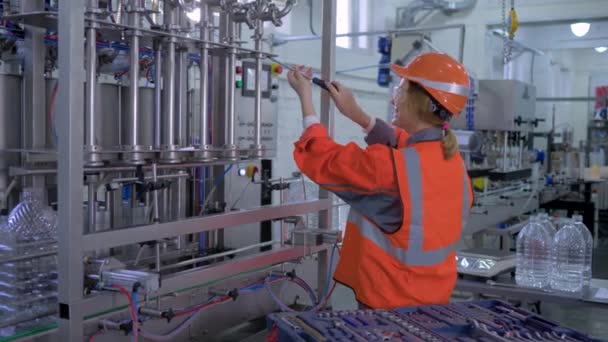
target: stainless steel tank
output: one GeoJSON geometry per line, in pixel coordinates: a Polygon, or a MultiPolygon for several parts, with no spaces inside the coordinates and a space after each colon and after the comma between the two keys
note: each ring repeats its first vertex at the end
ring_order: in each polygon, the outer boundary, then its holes
{"type": "MultiPolygon", "coordinates": [[[[19,76],[0,74],[0,150],[9,149],[16,149],[20,147],[21,133],[21,77],[19,76]]],[[[3,153],[0,157],[0,191],[4,191],[8,185],[8,169],[10,165],[15,166],[19,165],[19,153],[3,153]]]]}
{"type": "MultiPolygon", "coordinates": [[[[96,94],[96,102],[95,143],[101,147],[102,151],[117,151],[120,145],[119,136],[119,114],[118,86],[113,84],[98,83],[96,94]]],[[[46,80],[46,90],[47,112],[50,108],[50,105],[57,82],[55,78],[46,80]]],[[[56,136],[52,127],[48,121],[51,116],[47,113],[47,145],[57,147],[56,136]]],[[[118,153],[103,153],[102,159],[108,161],[117,159],[118,153]]],[[[56,123],[57,108],[57,93],[53,105],[53,119],[56,123]]],[[[83,84],[83,93],[86,88],[86,84],[83,84]]]]}
{"type": "MultiPolygon", "coordinates": [[[[141,141],[142,146],[146,149],[151,149],[154,144],[154,88],[148,87],[139,87],[139,109],[142,114],[141,116],[141,122],[139,122],[138,141],[141,141]]],[[[128,87],[123,87],[121,92],[122,122],[122,141],[126,141],[126,127],[129,127],[127,120],[128,119],[126,113],[128,113],[129,104],[131,100],[128,95],[128,87]]]]}

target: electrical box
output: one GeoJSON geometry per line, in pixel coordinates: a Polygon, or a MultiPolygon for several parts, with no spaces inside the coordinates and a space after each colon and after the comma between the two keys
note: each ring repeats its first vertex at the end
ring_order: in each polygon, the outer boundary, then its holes
{"type": "MultiPolygon", "coordinates": [[[[531,130],[536,123],[535,117],[536,97],[536,88],[530,84],[515,80],[479,80],[479,89],[473,116],[473,126],[475,130],[510,131],[527,132],[531,130]]],[[[466,115],[462,115],[452,120],[451,126],[456,129],[467,129],[466,115]]]]}

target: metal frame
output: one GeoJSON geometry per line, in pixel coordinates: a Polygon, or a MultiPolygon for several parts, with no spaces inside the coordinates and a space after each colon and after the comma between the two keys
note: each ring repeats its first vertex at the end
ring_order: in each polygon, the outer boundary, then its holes
{"type": "Polygon", "coordinates": [[[93,251],[97,249],[109,248],[148,241],[159,240],[180,235],[210,231],[240,225],[272,220],[291,216],[331,209],[331,203],[328,199],[273,206],[268,206],[222,214],[199,217],[180,221],[149,225],[85,235],[82,239],[82,251],[93,251]]]}
{"type": "MultiPolygon", "coordinates": [[[[322,32],[323,36],[322,40],[321,73],[322,78],[326,80],[333,80],[335,75],[336,27],[337,0],[325,0],[322,7],[323,15],[322,21],[323,25],[322,32]]],[[[328,92],[322,92],[321,97],[321,123],[326,126],[331,138],[334,138],[334,108],[328,92]]],[[[317,290],[319,298],[323,296],[324,289],[324,285],[327,281],[328,258],[327,252],[320,252],[318,258],[318,281],[317,290]]],[[[328,229],[332,222],[332,216],[333,212],[331,208],[319,213],[319,228],[328,229]]],[[[330,204],[333,203],[333,195],[326,190],[320,189],[319,194],[319,199],[326,199],[330,204]]]]}
{"type": "Polygon", "coordinates": [[[62,38],[59,42],[59,63],[58,130],[59,141],[58,152],[58,197],[59,219],[59,251],[58,262],[59,284],[59,333],[64,341],[81,341],[83,334],[83,313],[81,304],[83,293],[83,280],[84,272],[82,243],[83,227],[82,192],[82,182],[76,181],[83,178],[83,118],[82,111],[84,104],[82,85],[84,74],[82,63],[84,55],[83,33],[84,29],[84,2],[80,0],[63,0],[59,13],[59,34],[62,38]]]}
{"type": "MultiPolygon", "coordinates": [[[[84,176],[83,153],[84,95],[82,91],[82,82],[85,78],[82,62],[85,54],[84,37],[85,21],[98,23],[107,27],[108,23],[85,17],[85,5],[83,0],[63,0],[58,14],[59,44],[59,87],[57,124],[59,140],[57,158],[59,229],[58,267],[59,273],[59,325],[58,330],[61,340],[72,341],[82,340],[85,314],[98,312],[104,308],[111,308],[126,303],[118,295],[112,294],[83,298],[84,252],[114,247],[127,244],[199,232],[313,212],[321,211],[321,224],[327,228],[332,221],[332,197],[327,191],[321,191],[319,200],[253,209],[162,224],[84,235],[82,200],[83,183],[78,181],[84,176]]],[[[190,285],[195,285],[203,279],[215,279],[237,275],[241,272],[279,264],[318,252],[319,291],[323,291],[328,267],[327,246],[309,247],[288,247],[212,266],[175,274],[165,279],[159,295],[168,294],[190,285]]],[[[336,0],[324,1],[323,18],[323,33],[322,76],[330,80],[335,72],[335,26],[336,0]]],[[[328,128],[333,138],[333,110],[328,94],[324,94],[322,100],[321,120],[328,128]]],[[[174,34],[158,31],[140,29],[125,25],[112,24],[114,27],[136,29],[132,33],[152,33],[171,38],[174,34]]],[[[185,37],[188,41],[229,48],[235,53],[235,47],[224,44],[205,41],[207,37],[195,39],[185,37]]],[[[37,173],[28,174],[44,179],[42,175],[47,172],[37,173]]],[[[20,16],[25,19],[39,14],[20,16]]],[[[132,94],[137,97],[135,84],[132,94]]],[[[265,55],[271,55],[258,51],[250,51],[265,55]]],[[[239,47],[239,51],[249,51],[239,47]]],[[[165,142],[175,143],[164,138],[165,142]]],[[[159,139],[157,130],[155,140],[159,139]]],[[[132,39],[138,38],[135,34],[132,39]]]]}

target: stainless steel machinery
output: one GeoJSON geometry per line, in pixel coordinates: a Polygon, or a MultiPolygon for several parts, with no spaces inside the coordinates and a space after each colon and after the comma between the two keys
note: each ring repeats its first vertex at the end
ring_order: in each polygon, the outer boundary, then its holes
{"type": "MultiPolygon", "coordinates": [[[[58,287],[44,298],[50,311],[40,311],[34,289],[25,290],[19,304],[29,309],[22,312],[9,311],[17,303],[0,296],[0,340],[78,341],[85,337],[100,340],[126,340],[138,331],[147,339],[186,340],[201,336],[213,337],[226,329],[273,311],[278,307],[268,294],[257,295],[259,288],[279,289],[281,279],[295,283],[293,270],[315,288],[320,299],[325,291],[331,242],[304,246],[289,244],[284,233],[272,234],[272,222],[278,220],[285,229],[294,227],[299,215],[320,213],[319,228],[330,228],[332,200],[328,193],[320,192],[318,199],[289,203],[272,203],[272,192],[285,190],[289,182],[302,181],[289,175],[268,176],[277,145],[277,78],[281,68],[269,62],[270,53],[263,50],[264,23],[279,26],[296,1],[173,0],[1,0],[0,33],[0,210],[8,216],[19,203],[22,189],[40,189],[45,216],[57,230],[55,247],[22,253],[17,249],[0,252],[0,273],[19,274],[20,265],[33,265],[44,258],[58,270],[48,273],[47,283],[58,287]],[[251,41],[253,48],[245,48],[245,41],[251,41]],[[190,20],[200,14],[200,21],[190,20]]],[[[331,78],[334,72],[335,0],[323,2],[322,77],[331,78]]],[[[321,121],[331,128],[333,119],[326,93],[321,104],[321,121]]],[[[1,246],[22,245],[24,240],[12,240],[12,234],[0,236],[1,246]]],[[[13,279],[14,284],[34,284],[39,277],[30,274],[30,280],[13,279]]],[[[293,302],[295,291],[282,291],[281,299],[293,302]]]]}

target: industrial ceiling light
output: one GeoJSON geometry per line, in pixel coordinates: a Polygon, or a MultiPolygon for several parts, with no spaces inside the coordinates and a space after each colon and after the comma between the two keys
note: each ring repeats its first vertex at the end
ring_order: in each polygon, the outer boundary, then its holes
{"type": "Polygon", "coordinates": [[[603,53],[608,50],[608,47],[596,47],[595,50],[596,51],[599,53],[603,53]]]}
{"type": "Polygon", "coordinates": [[[578,22],[580,23],[575,23],[570,25],[571,30],[574,35],[578,37],[582,37],[586,35],[589,31],[590,27],[590,23],[582,22],[578,22]]]}

